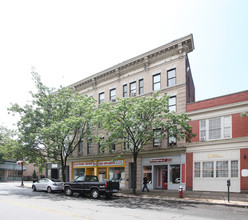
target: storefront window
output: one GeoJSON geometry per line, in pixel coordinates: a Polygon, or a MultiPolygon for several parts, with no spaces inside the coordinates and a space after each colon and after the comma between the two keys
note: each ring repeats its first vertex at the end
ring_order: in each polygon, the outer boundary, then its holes
{"type": "Polygon", "coordinates": [[[148,183],[151,183],[152,179],[152,166],[144,166],[143,169],[143,177],[145,177],[146,176],[148,180],[148,183]]]}
{"type": "Polygon", "coordinates": [[[109,180],[117,182],[124,182],[125,175],[124,171],[124,167],[116,167],[112,168],[109,168],[109,180]]]}
{"type": "Polygon", "coordinates": [[[194,177],[200,177],[200,170],[201,166],[200,168],[200,162],[195,162],[194,165],[194,177]]]}
{"type": "Polygon", "coordinates": [[[177,184],[180,183],[180,164],[175,164],[177,165],[170,165],[170,182],[173,183],[177,184]]]}
{"type": "Polygon", "coordinates": [[[85,173],[85,168],[77,168],[79,169],[74,169],[74,179],[75,179],[80,176],[83,176],[85,173]]]}
{"type": "Polygon", "coordinates": [[[213,162],[203,162],[203,171],[202,176],[205,177],[214,177],[214,169],[213,162]]]}
{"type": "Polygon", "coordinates": [[[231,162],[231,177],[238,177],[238,172],[239,174],[238,170],[239,172],[238,165],[238,161],[236,160],[232,161],[231,162]]]}
{"type": "Polygon", "coordinates": [[[217,161],[216,164],[216,175],[217,179],[219,177],[228,177],[228,161],[217,161]]]}

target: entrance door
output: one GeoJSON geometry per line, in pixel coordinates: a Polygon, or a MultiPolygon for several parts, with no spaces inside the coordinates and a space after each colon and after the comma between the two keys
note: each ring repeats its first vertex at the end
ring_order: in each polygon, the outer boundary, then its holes
{"type": "Polygon", "coordinates": [[[99,181],[102,182],[106,179],[106,168],[103,168],[99,169],[99,181]]]}
{"type": "Polygon", "coordinates": [[[167,165],[166,167],[162,169],[162,187],[163,189],[167,189],[168,187],[168,172],[167,165]]]}
{"type": "Polygon", "coordinates": [[[51,169],[51,179],[58,179],[59,177],[58,173],[58,169],[51,169]]]}

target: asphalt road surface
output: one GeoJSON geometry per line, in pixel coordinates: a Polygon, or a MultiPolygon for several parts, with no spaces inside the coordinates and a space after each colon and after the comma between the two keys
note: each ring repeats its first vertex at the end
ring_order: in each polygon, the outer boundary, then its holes
{"type": "Polygon", "coordinates": [[[55,193],[49,194],[46,192],[34,192],[29,188],[25,188],[17,187],[17,184],[5,183],[0,183],[0,220],[51,220],[55,219],[64,220],[72,219],[99,220],[117,220],[145,219],[154,220],[161,219],[165,220],[169,219],[173,220],[182,219],[196,220],[211,219],[247,219],[248,215],[248,209],[246,208],[230,207],[218,205],[188,204],[186,203],[170,202],[153,199],[147,199],[120,197],[114,197],[110,201],[102,197],[98,200],[95,200],[89,197],[82,197],[78,195],[74,195],[73,197],[68,197],[61,193],[55,193]]]}

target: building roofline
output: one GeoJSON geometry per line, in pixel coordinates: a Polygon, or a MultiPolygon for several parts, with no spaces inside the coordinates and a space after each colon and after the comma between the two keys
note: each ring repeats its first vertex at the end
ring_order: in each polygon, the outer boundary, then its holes
{"type": "Polygon", "coordinates": [[[159,47],[142,54],[122,62],[109,68],[97,73],[83,79],[77,82],[70,85],[68,86],[76,88],[89,83],[94,83],[98,78],[102,78],[110,74],[115,72],[117,73],[121,70],[132,65],[134,65],[140,63],[144,63],[148,62],[148,60],[154,56],[156,56],[172,51],[170,50],[175,50],[175,49],[179,51],[179,53],[182,53],[183,51],[187,53],[191,52],[195,49],[194,46],[193,34],[191,34],[184,37],[178,39],[159,47]]]}
{"type": "Polygon", "coordinates": [[[187,103],[187,105],[198,103],[206,101],[209,101],[215,99],[224,97],[228,96],[235,95],[242,93],[248,92],[248,90],[243,90],[245,91],[234,92],[236,93],[231,93],[223,95],[210,98],[197,101],[193,102],[187,103]]]}

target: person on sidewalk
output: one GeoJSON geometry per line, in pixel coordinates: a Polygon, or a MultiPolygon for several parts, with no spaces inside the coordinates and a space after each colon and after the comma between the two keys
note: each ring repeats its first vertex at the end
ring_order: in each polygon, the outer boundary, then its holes
{"type": "Polygon", "coordinates": [[[143,186],[142,191],[143,193],[145,188],[149,193],[149,190],[147,186],[148,181],[147,176],[147,174],[143,179],[143,186]]]}

